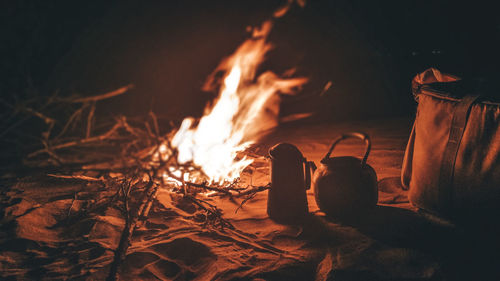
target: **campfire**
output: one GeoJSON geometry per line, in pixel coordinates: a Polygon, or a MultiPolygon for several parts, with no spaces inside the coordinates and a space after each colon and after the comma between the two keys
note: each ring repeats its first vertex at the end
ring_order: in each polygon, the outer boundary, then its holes
{"type": "Polygon", "coordinates": [[[198,182],[206,181],[223,186],[229,185],[239,178],[242,171],[254,161],[244,155],[243,151],[256,141],[264,134],[277,125],[277,120],[279,108],[279,93],[286,94],[293,94],[297,88],[306,82],[307,78],[281,78],[269,70],[257,76],[258,67],[264,61],[266,53],[273,47],[266,41],[272,26],[271,21],[265,21],[260,28],[255,28],[252,33],[252,37],[244,42],[231,56],[223,60],[205,84],[204,89],[219,89],[219,97],[206,107],[204,116],[199,120],[189,117],[184,119],[180,127],[171,138],[160,145],[157,158],[165,160],[172,156],[176,157],[178,162],[183,168],[178,165],[170,166],[167,162],[165,172],[168,180],[198,182]],[[223,77],[220,81],[216,77],[219,72],[223,72],[223,77]],[[202,173],[196,173],[195,169],[202,173]]]}
{"type": "MultiPolygon", "coordinates": [[[[134,85],[129,85],[103,95],[81,98],[55,98],[48,102],[56,104],[76,104],[80,105],[57,134],[54,133],[56,120],[43,113],[30,109],[26,109],[44,121],[49,128],[42,135],[43,148],[28,155],[24,162],[29,165],[54,165],[62,167],[70,173],[48,173],[50,177],[83,181],[90,183],[98,183],[106,187],[106,195],[83,210],[87,214],[117,204],[126,221],[107,280],[114,280],[127,250],[134,230],[145,221],[157,194],[160,189],[179,194],[206,212],[202,224],[222,228],[235,228],[226,220],[218,207],[204,199],[210,196],[241,198],[239,208],[259,192],[267,190],[271,184],[254,185],[252,179],[253,163],[267,166],[265,157],[250,153],[247,149],[278,125],[280,95],[294,95],[308,79],[303,77],[292,77],[296,69],[291,69],[280,75],[268,70],[261,72],[260,66],[273,46],[267,41],[273,25],[273,20],[266,20],[261,26],[249,29],[251,36],[238,47],[233,54],[223,59],[206,81],[203,91],[218,91],[218,96],[207,105],[201,118],[186,117],[177,128],[171,121],[168,133],[163,133],[156,114],[152,112],[145,118],[132,119],[124,116],[118,117],[108,131],[101,124],[95,125],[96,102],[126,93],[134,85]],[[82,119],[86,121],[84,138],[65,137],[82,119]],[[249,180],[242,179],[245,172],[249,180]],[[85,151],[85,157],[77,151],[85,151]]],[[[293,2],[289,2],[274,14],[275,18],[283,16],[293,2]]],[[[71,211],[73,204],[68,212],[68,218],[80,215],[71,211]]]]}

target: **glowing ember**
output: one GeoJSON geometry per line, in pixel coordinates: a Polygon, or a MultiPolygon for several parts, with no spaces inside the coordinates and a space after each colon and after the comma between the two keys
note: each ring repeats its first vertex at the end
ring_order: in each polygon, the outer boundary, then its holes
{"type": "Polygon", "coordinates": [[[179,129],[171,141],[172,146],[178,150],[178,162],[181,164],[193,162],[195,166],[200,167],[210,182],[220,183],[233,181],[253,161],[244,156],[238,159],[238,154],[244,150],[271,128],[277,125],[277,114],[279,107],[279,93],[288,94],[293,94],[295,89],[307,82],[307,78],[297,78],[289,79],[281,78],[272,72],[267,71],[256,77],[257,69],[264,60],[266,53],[273,47],[266,41],[272,26],[271,21],[265,21],[260,28],[255,28],[250,39],[246,40],[231,56],[223,60],[207,81],[204,89],[212,89],[216,87],[220,87],[219,95],[212,107],[208,105],[205,110],[205,115],[196,123],[192,117],[184,119],[179,129]],[[225,73],[222,85],[215,80],[215,73],[225,73]]]}

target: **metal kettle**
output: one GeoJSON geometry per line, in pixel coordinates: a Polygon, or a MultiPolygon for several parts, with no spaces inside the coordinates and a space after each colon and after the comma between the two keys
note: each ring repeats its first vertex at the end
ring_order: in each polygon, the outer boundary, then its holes
{"type": "Polygon", "coordinates": [[[271,178],[271,187],[268,192],[268,197],[267,212],[270,218],[281,223],[296,223],[308,215],[308,207],[306,190],[310,188],[311,182],[311,168],[313,171],[316,167],[313,161],[307,161],[297,147],[288,143],[280,143],[269,149],[269,157],[271,160],[270,170],[271,178]]]}
{"type": "Polygon", "coordinates": [[[328,152],[322,160],[320,165],[313,175],[312,184],[316,202],[321,211],[332,217],[339,218],[350,218],[358,216],[372,207],[376,206],[378,199],[377,176],[375,171],[371,166],[366,163],[371,147],[371,142],[369,136],[363,133],[351,132],[343,135],[334,140],[328,152]],[[365,141],[365,153],[362,159],[350,156],[335,157],[331,158],[330,156],[333,150],[338,143],[349,138],[357,138],[365,141]]]}

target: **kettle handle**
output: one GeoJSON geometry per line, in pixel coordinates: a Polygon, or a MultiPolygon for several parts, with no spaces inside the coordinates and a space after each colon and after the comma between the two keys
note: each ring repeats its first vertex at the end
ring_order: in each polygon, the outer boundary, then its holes
{"type": "Polygon", "coordinates": [[[305,186],[306,190],[309,190],[311,186],[311,171],[314,173],[317,168],[317,167],[313,161],[307,161],[304,157],[304,161],[305,169],[304,167],[305,179],[305,186]]]}
{"type": "Polygon", "coordinates": [[[367,159],[371,149],[371,141],[368,135],[364,133],[356,132],[350,132],[342,135],[336,139],[335,139],[330,148],[328,152],[325,156],[320,162],[324,163],[329,159],[332,152],[335,146],[341,141],[350,138],[358,138],[365,141],[365,152],[364,156],[362,160],[362,165],[363,167],[366,163],[367,159]]]}

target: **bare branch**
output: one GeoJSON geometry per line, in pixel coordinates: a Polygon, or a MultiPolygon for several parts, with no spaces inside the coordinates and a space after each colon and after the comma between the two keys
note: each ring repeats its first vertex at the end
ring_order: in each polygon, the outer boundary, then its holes
{"type": "Polygon", "coordinates": [[[104,179],[97,178],[81,175],[61,175],[51,174],[47,174],[47,176],[63,179],[74,179],[81,180],[89,182],[102,182],[103,180],[104,179]]]}
{"type": "Polygon", "coordinates": [[[60,137],[65,134],[67,130],[68,130],[72,123],[80,118],[81,114],[83,111],[88,105],[89,104],[84,104],[72,114],[59,134],[55,137],[56,139],[60,137]]]}
{"type": "Polygon", "coordinates": [[[94,100],[91,104],[89,113],[87,119],[86,136],[85,138],[87,139],[90,137],[94,115],[96,107],[96,103],[94,100]]]}
{"type": "Polygon", "coordinates": [[[113,91],[103,94],[95,96],[81,98],[73,99],[68,99],[60,100],[65,102],[74,103],[80,103],[95,102],[97,101],[106,99],[120,95],[126,92],[134,87],[133,83],[113,91]]]}
{"type": "MultiPolygon", "coordinates": [[[[99,136],[73,141],[52,146],[51,149],[54,150],[71,147],[73,146],[85,144],[95,142],[102,141],[110,138],[119,128],[123,127],[123,124],[121,122],[117,122],[109,131],[99,136]]],[[[26,157],[31,158],[40,154],[44,153],[48,153],[47,149],[42,149],[31,153],[26,157]]]]}

